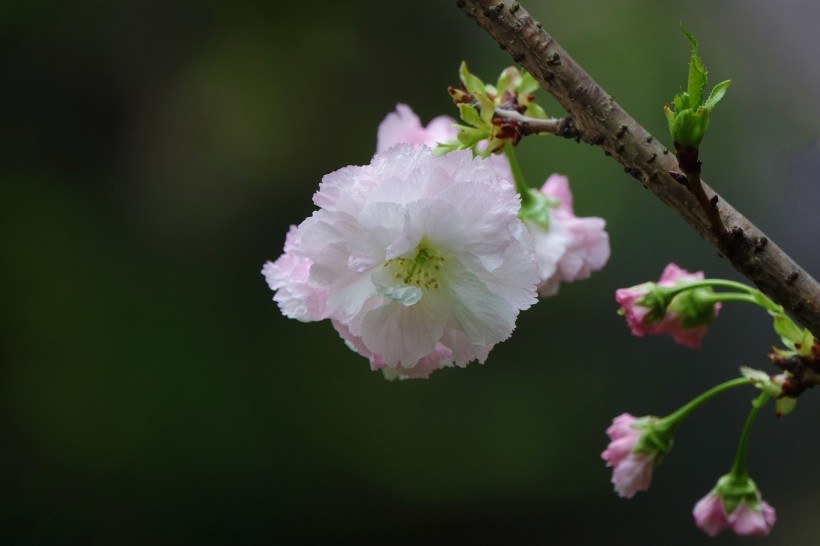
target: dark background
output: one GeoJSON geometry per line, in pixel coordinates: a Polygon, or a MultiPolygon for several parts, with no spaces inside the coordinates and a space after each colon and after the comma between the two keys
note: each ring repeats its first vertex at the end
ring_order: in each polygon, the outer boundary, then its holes
{"type": "MultiPolygon", "coordinates": [[[[9,544],[741,544],[729,535],[712,542],[692,524],[691,508],[730,467],[752,390],[729,392],[694,414],[679,430],[676,447],[656,472],[652,489],[627,502],[614,495],[600,453],[608,441],[603,432],[617,413],[665,414],[747,365],[773,371],[764,355],[776,340],[765,313],[741,304],[726,306],[698,352],[677,346],[668,338],[633,338],[616,311],[614,289],[657,278],[667,262],[737,280],[737,274],[677,218],[596,148],[552,138],[531,139],[521,144],[522,165],[533,183],[556,171],[570,176],[579,214],[606,217],[612,245],[610,264],[588,281],[568,286],[520,316],[514,337],[495,348],[486,365],[437,372],[431,379],[388,383],[345,347],[328,323],[303,324],[282,318],[259,272],[264,261],[279,256],[287,228],[312,213],[311,197],[324,173],[371,158],[378,124],[397,102],[408,102],[426,121],[441,113],[456,114],[446,93],[463,58],[488,81],[512,61],[450,1],[310,2],[121,0],[0,1],[0,361],[0,543],[9,544]]],[[[734,80],[703,144],[704,177],[816,277],[820,272],[819,184],[820,6],[815,1],[791,2],[610,2],[528,1],[525,5],[606,90],[661,140],[669,140],[661,108],[685,82],[688,44],[677,28],[680,20],[699,38],[712,82],[734,80]]],[[[780,518],[767,544],[813,544],[819,534],[818,397],[811,391],[788,418],[776,420],[768,407],[750,438],[749,470],[780,518]]],[[[562,114],[544,95],[550,113],[562,114]]]]}

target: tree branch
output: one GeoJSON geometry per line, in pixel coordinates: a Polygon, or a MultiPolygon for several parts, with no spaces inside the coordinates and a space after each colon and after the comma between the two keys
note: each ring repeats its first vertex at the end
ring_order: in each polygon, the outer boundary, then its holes
{"type": "Polygon", "coordinates": [[[515,0],[455,0],[456,5],[471,17],[539,81],[544,88],[566,109],[581,140],[602,148],[622,165],[626,171],[648,188],[665,204],[672,209],[703,238],[731,262],[733,266],[810,330],[820,340],[820,284],[797,264],[761,231],[704,183],[703,187],[710,193],[723,224],[728,229],[724,234],[715,231],[694,196],[670,174],[680,170],[675,157],[614,101],[515,0]]]}

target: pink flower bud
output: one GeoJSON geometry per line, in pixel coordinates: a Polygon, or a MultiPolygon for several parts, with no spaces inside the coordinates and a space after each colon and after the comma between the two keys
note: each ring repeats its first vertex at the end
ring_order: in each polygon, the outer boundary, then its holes
{"type": "Polygon", "coordinates": [[[712,538],[724,530],[731,530],[736,534],[742,536],[764,536],[768,535],[776,521],[775,511],[770,505],[760,498],[760,493],[755,491],[758,501],[750,504],[746,498],[742,498],[732,511],[727,514],[724,496],[717,490],[711,492],[698,502],[695,507],[693,513],[697,526],[712,538]],[[754,508],[752,504],[758,505],[754,508]]]}
{"type": "Polygon", "coordinates": [[[710,303],[703,319],[704,309],[692,309],[692,305],[683,305],[685,293],[676,295],[668,303],[656,299],[651,301],[648,296],[659,287],[673,287],[684,282],[700,280],[704,278],[703,272],[691,273],[670,262],[666,267],[659,281],[616,290],[616,300],[621,306],[620,312],[624,315],[633,335],[641,337],[645,334],[669,333],[675,342],[691,348],[698,348],[707,331],[708,323],[720,311],[721,303],[710,303]],[[659,313],[664,314],[658,318],[659,313]]]}
{"type": "Polygon", "coordinates": [[[612,482],[618,495],[624,498],[630,498],[639,491],[646,491],[649,487],[658,452],[638,452],[636,448],[644,432],[639,426],[643,420],[639,420],[630,414],[624,413],[614,419],[612,424],[606,431],[611,440],[601,456],[613,470],[612,482]]]}

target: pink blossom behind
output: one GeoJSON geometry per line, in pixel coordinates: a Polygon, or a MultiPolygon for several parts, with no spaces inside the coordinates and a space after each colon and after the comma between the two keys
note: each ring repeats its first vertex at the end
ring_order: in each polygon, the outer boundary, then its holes
{"type": "MultiPolygon", "coordinates": [[[[435,150],[437,144],[448,144],[456,142],[458,131],[454,126],[457,120],[445,115],[434,118],[426,127],[422,125],[419,118],[408,105],[399,103],[394,112],[389,113],[381,123],[377,131],[377,143],[376,152],[380,153],[397,144],[423,145],[435,150]]],[[[512,184],[513,178],[509,162],[503,154],[493,154],[488,158],[499,179],[512,184]]],[[[481,141],[478,146],[481,151],[486,148],[486,141],[481,141]]]]}
{"type": "Polygon", "coordinates": [[[437,143],[447,143],[455,141],[457,132],[453,125],[457,122],[452,118],[444,115],[434,118],[426,127],[422,126],[419,118],[408,105],[400,103],[396,105],[396,111],[388,114],[378,127],[376,152],[380,153],[397,144],[424,145],[434,149],[437,143]]]}
{"type": "Polygon", "coordinates": [[[573,282],[589,278],[592,272],[600,270],[606,263],[610,255],[609,237],[605,230],[605,221],[597,217],[578,217],[574,215],[572,198],[568,178],[562,175],[553,174],[547,180],[541,189],[544,194],[558,201],[558,206],[551,210],[549,229],[546,230],[532,222],[526,224],[535,241],[540,280],[538,287],[540,296],[550,296],[557,293],[560,283],[573,282]]]}

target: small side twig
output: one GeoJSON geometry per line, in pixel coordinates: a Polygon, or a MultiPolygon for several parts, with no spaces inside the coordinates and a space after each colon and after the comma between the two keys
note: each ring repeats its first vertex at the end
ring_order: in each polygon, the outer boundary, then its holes
{"type": "Polygon", "coordinates": [[[522,136],[543,134],[552,134],[566,138],[576,139],[580,136],[575,128],[571,118],[549,118],[545,119],[529,117],[510,109],[496,108],[495,112],[495,116],[505,121],[511,121],[516,123],[519,131],[522,136]]]}
{"type": "Polygon", "coordinates": [[[712,198],[708,198],[701,180],[701,171],[702,163],[698,158],[698,149],[694,148],[680,148],[676,145],[676,155],[680,168],[686,176],[686,187],[695,197],[706,216],[717,239],[725,239],[728,232],[717,208],[718,197],[715,193],[712,198]]]}

